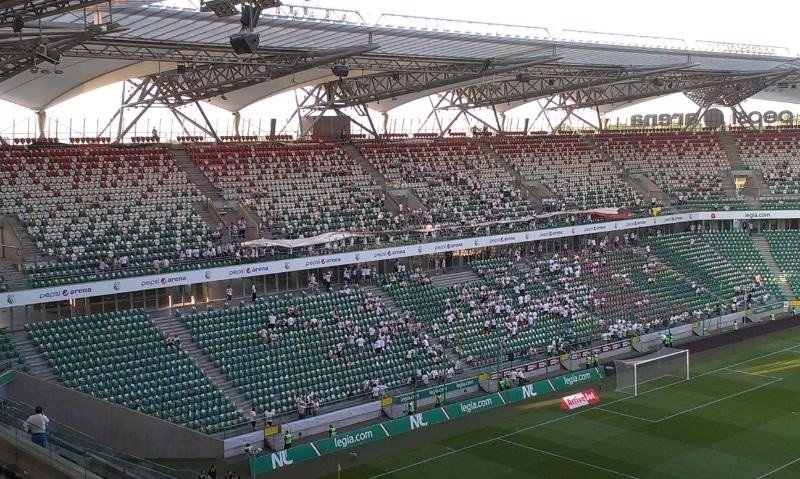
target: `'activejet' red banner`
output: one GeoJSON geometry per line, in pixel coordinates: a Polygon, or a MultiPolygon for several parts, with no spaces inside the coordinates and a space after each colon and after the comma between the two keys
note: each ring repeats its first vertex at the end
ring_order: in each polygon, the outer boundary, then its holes
{"type": "Polygon", "coordinates": [[[597,403],[601,400],[593,388],[578,393],[566,396],[561,398],[560,407],[564,410],[571,410],[597,403]]]}

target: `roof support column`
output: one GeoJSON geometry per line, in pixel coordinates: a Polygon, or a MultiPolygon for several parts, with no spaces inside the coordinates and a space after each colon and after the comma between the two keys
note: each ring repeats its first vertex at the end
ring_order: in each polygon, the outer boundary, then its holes
{"type": "Polygon", "coordinates": [[[389,116],[388,112],[383,112],[381,113],[382,119],[382,133],[384,134],[388,134],[388,128],[389,116]]]}
{"type": "Polygon", "coordinates": [[[41,110],[36,112],[37,118],[38,131],[39,133],[38,138],[42,139],[46,138],[45,131],[47,116],[46,110],[41,110]]]}
{"type": "Polygon", "coordinates": [[[241,116],[239,111],[236,111],[232,113],[233,119],[233,124],[235,135],[236,136],[241,136],[240,133],[240,128],[241,116]]]}

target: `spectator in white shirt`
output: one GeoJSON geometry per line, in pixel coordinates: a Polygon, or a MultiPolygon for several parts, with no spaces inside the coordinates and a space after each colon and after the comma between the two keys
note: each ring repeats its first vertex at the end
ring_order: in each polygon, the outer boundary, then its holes
{"type": "Polygon", "coordinates": [[[276,414],[274,410],[270,409],[268,409],[264,411],[264,421],[266,426],[272,426],[276,414]]]}
{"type": "Polygon", "coordinates": [[[34,414],[28,417],[26,421],[26,429],[31,435],[31,441],[47,449],[48,445],[48,438],[46,430],[49,423],[49,418],[43,414],[43,410],[42,406],[36,406],[34,414]]]}
{"type": "Polygon", "coordinates": [[[255,409],[251,409],[248,414],[251,426],[255,429],[256,426],[257,416],[255,409]]]}

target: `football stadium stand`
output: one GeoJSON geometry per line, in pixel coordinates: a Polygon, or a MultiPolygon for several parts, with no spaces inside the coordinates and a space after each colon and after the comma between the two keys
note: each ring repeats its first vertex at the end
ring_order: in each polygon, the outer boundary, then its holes
{"type": "Polygon", "coordinates": [[[800,259],[797,254],[798,248],[800,248],[800,232],[796,230],[789,230],[785,231],[765,231],[764,234],[769,244],[771,251],[780,270],[785,276],[789,286],[796,295],[800,295],[800,259]]]}
{"type": "Polygon", "coordinates": [[[126,310],[80,317],[28,324],[26,328],[33,342],[52,366],[59,380],[66,386],[156,417],[208,433],[212,433],[243,422],[244,418],[229,399],[222,394],[188,356],[179,343],[172,343],[162,334],[143,310],[126,310]]]}
{"type": "Polygon", "coordinates": [[[715,132],[670,132],[625,133],[597,134],[594,139],[601,149],[631,172],[640,172],[645,174],[668,194],[673,206],[687,206],[692,208],[716,210],[744,208],[745,204],[741,199],[728,197],[723,186],[723,173],[731,167],[715,132]]]}
{"type": "Polygon", "coordinates": [[[756,248],[752,241],[745,233],[739,232],[731,233],[727,232],[709,233],[701,235],[688,232],[657,237],[647,241],[654,253],[673,267],[681,271],[698,285],[724,302],[724,307],[734,310],[742,309],[746,295],[751,295],[754,301],[763,302],[773,299],[783,300],[782,294],[776,286],[776,280],[766,266],[762,257],[756,254],[756,248]]]}
{"type": "Polygon", "coordinates": [[[446,365],[446,358],[422,348],[416,327],[404,316],[398,316],[390,312],[379,298],[359,288],[331,293],[296,296],[278,296],[239,307],[183,313],[180,317],[192,331],[192,338],[239,389],[260,411],[273,410],[279,414],[295,411],[297,397],[314,395],[323,405],[372,393],[374,379],[383,387],[392,388],[408,383],[413,367],[423,370],[446,365]],[[408,361],[406,354],[416,350],[414,362],[408,361]],[[270,315],[275,315],[275,323],[271,324],[270,315]]]}
{"type": "Polygon", "coordinates": [[[754,131],[736,130],[731,132],[737,143],[742,161],[749,169],[761,171],[764,182],[772,195],[779,195],[788,194],[795,195],[800,194],[800,131],[792,129],[772,130],[754,131]]]}
{"type": "Polygon", "coordinates": [[[186,149],[209,179],[220,190],[226,199],[242,200],[251,205],[265,223],[267,232],[286,238],[306,237],[333,231],[379,231],[391,228],[392,215],[385,209],[382,190],[360,166],[337,145],[328,143],[275,144],[236,144],[191,146],[186,149]]]}
{"type": "Polygon", "coordinates": [[[134,148],[98,145],[94,146],[35,148],[12,147],[0,149],[1,170],[0,213],[16,215],[41,251],[51,262],[30,266],[27,271],[35,287],[145,274],[152,270],[153,260],[167,261],[177,266],[181,251],[195,247],[203,247],[210,238],[208,228],[192,208],[193,203],[203,199],[196,187],[187,182],[186,174],[180,170],[166,147],[134,148]]]}
{"type": "Polygon", "coordinates": [[[425,222],[429,224],[448,225],[471,225],[494,221],[510,220],[528,217],[534,214],[534,209],[521,190],[515,186],[512,176],[476,143],[467,139],[452,139],[431,141],[412,141],[381,143],[366,143],[360,146],[363,154],[385,178],[388,182],[413,188],[427,208],[425,222]]]}
{"type": "Polygon", "coordinates": [[[525,181],[540,181],[549,187],[552,192],[557,194],[557,198],[542,198],[543,203],[556,210],[583,210],[601,207],[622,207],[630,211],[642,211],[643,200],[638,193],[622,180],[622,172],[612,163],[606,160],[579,135],[542,135],[529,137],[490,137],[489,142],[493,150],[508,161],[522,176],[525,181]]]}

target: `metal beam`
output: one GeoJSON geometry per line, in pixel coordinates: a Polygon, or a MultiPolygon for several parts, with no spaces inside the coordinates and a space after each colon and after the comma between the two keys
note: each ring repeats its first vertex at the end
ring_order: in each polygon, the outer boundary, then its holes
{"type": "MultiPolygon", "coordinates": [[[[185,73],[180,73],[176,70],[154,74],[147,77],[159,83],[159,92],[154,101],[165,105],[178,106],[213,97],[273,79],[329,64],[339,59],[368,52],[378,48],[377,44],[326,51],[324,55],[303,62],[304,54],[293,57],[286,56],[279,66],[251,63],[239,65],[227,64],[213,64],[188,66],[185,73]]],[[[126,106],[136,106],[135,102],[126,106]]],[[[149,98],[143,101],[150,102],[149,98]]]]}
{"type": "Polygon", "coordinates": [[[644,78],[639,81],[610,85],[603,88],[588,88],[560,95],[556,108],[562,108],[568,105],[573,105],[577,108],[592,108],[602,105],[647,98],[652,98],[669,94],[689,92],[693,90],[719,87],[749,78],[761,78],[772,73],[761,73],[753,75],[746,75],[706,73],[700,73],[692,75],[674,75],[657,79],[653,78],[644,78]]]}
{"type": "Polygon", "coordinates": [[[457,108],[466,107],[489,107],[495,105],[533,100],[575,91],[626,82],[649,76],[681,72],[690,74],[695,64],[677,64],[657,68],[635,69],[619,67],[590,67],[559,65],[542,65],[530,71],[531,81],[523,82],[514,79],[467,87],[454,90],[452,106],[457,108]]]}
{"type": "Polygon", "coordinates": [[[490,76],[508,74],[520,69],[549,62],[557,61],[558,57],[548,56],[541,56],[515,64],[499,66],[487,63],[481,64],[454,64],[445,68],[435,67],[420,71],[393,71],[329,82],[334,88],[334,100],[337,105],[346,106],[359,105],[423,91],[431,91],[451,85],[490,76]]]}
{"type": "Polygon", "coordinates": [[[46,0],[42,1],[26,0],[19,2],[3,2],[7,5],[0,10],[0,27],[9,26],[16,16],[21,16],[24,22],[27,22],[61,13],[67,12],[105,3],[109,3],[109,0],[46,0]]]}
{"type": "Polygon", "coordinates": [[[43,59],[37,57],[37,49],[46,46],[48,53],[52,56],[62,56],[68,51],[102,34],[119,31],[118,25],[112,24],[102,33],[96,29],[89,29],[72,33],[63,33],[52,35],[44,34],[40,37],[27,38],[14,43],[0,43],[0,82],[9,78],[40,63],[49,63],[43,59]]]}
{"type": "Polygon", "coordinates": [[[770,86],[788,77],[793,74],[797,74],[798,70],[785,70],[783,71],[773,71],[757,76],[734,78],[726,82],[699,88],[686,92],[686,96],[698,105],[705,106],[716,104],[732,107],[770,86]]]}

